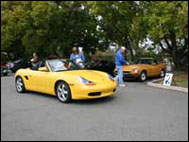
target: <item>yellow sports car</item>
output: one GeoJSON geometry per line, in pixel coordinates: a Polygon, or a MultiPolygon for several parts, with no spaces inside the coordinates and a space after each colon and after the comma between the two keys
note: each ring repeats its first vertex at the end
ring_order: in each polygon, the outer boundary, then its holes
{"type": "Polygon", "coordinates": [[[62,60],[57,59],[59,60],[47,60],[45,63],[45,67],[39,67],[37,70],[33,70],[29,68],[25,69],[21,69],[16,72],[15,77],[16,90],[20,93],[24,92],[27,90],[39,92],[48,94],[56,96],[61,102],[66,103],[70,102],[73,99],[92,99],[110,96],[114,94],[115,94],[117,85],[113,78],[108,74],[103,72],[90,70],[86,70],[82,69],[77,65],[74,62],[62,60]]]}
{"type": "Polygon", "coordinates": [[[123,77],[124,79],[133,78],[139,79],[140,81],[144,81],[149,77],[157,76],[164,77],[166,72],[166,65],[162,63],[155,59],[151,58],[141,58],[137,60],[134,65],[125,65],[123,68],[123,77]]]}

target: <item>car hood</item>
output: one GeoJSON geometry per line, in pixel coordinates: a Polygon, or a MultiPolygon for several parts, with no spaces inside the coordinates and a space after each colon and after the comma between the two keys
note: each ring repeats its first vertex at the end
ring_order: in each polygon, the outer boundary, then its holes
{"type": "Polygon", "coordinates": [[[108,76],[107,78],[106,73],[92,70],[75,70],[71,71],[66,71],[60,72],[60,73],[65,75],[66,74],[72,75],[78,77],[76,76],[80,76],[88,80],[95,82],[100,82],[108,80],[108,76]]]}
{"type": "Polygon", "coordinates": [[[132,65],[125,65],[123,68],[124,71],[132,71],[132,70],[137,68],[138,69],[146,68],[146,67],[150,65],[138,64],[134,64],[132,65]]]}

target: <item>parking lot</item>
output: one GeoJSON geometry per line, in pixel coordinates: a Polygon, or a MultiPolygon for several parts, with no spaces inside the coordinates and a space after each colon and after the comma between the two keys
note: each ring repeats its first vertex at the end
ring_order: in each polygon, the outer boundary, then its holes
{"type": "Polygon", "coordinates": [[[61,103],[54,97],[43,94],[33,92],[29,92],[22,94],[17,93],[14,86],[14,75],[10,75],[6,77],[1,77],[1,140],[60,140],[91,140],[95,141],[100,140],[172,140],[177,141],[179,140],[188,141],[188,94],[184,93],[152,88],[143,83],[134,81],[125,82],[126,87],[118,89],[117,93],[111,97],[97,100],[75,101],[69,104],[65,104],[61,103]]]}

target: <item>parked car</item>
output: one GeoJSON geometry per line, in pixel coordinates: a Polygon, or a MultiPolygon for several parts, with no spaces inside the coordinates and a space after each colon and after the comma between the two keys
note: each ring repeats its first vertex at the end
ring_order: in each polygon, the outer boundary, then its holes
{"type": "Polygon", "coordinates": [[[126,79],[134,78],[135,79],[139,79],[141,81],[145,81],[148,77],[152,77],[157,76],[164,77],[166,72],[166,65],[163,63],[155,59],[151,58],[142,58],[138,59],[135,63],[136,64],[130,65],[125,65],[123,68],[123,77],[124,81],[126,79]]]}
{"type": "Polygon", "coordinates": [[[107,73],[113,76],[114,76],[114,74],[115,64],[112,62],[106,60],[102,60],[100,61],[94,61],[88,62],[85,64],[85,68],[87,69],[94,70],[102,71],[107,73]]]}
{"type": "Polygon", "coordinates": [[[17,60],[13,62],[9,62],[9,64],[8,64],[10,68],[11,71],[15,73],[18,69],[25,68],[27,68],[31,66],[30,60],[26,59],[20,59],[18,60],[17,60]]]}
{"type": "Polygon", "coordinates": [[[115,94],[117,84],[116,83],[112,77],[108,74],[103,72],[98,71],[88,70],[81,69],[78,65],[73,62],[67,61],[68,62],[58,59],[56,60],[47,60],[45,64],[45,67],[39,67],[38,70],[33,70],[29,68],[25,69],[21,69],[16,72],[15,76],[16,86],[16,90],[20,93],[24,92],[26,90],[34,91],[49,94],[57,97],[61,102],[66,103],[70,102],[73,99],[93,99],[111,96],[111,95],[115,94]]]}
{"type": "Polygon", "coordinates": [[[1,75],[7,76],[10,71],[8,67],[5,65],[1,65],[1,75]]]}

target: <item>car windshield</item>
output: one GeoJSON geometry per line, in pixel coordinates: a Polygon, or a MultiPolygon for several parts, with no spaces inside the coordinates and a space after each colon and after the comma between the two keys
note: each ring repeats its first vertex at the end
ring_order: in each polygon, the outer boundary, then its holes
{"type": "Polygon", "coordinates": [[[139,59],[134,63],[137,64],[152,64],[152,60],[150,59],[139,59]]]}
{"type": "Polygon", "coordinates": [[[50,69],[51,67],[52,72],[56,72],[70,70],[78,70],[83,69],[78,65],[73,62],[74,61],[68,60],[49,60],[48,62],[50,69]]]}

